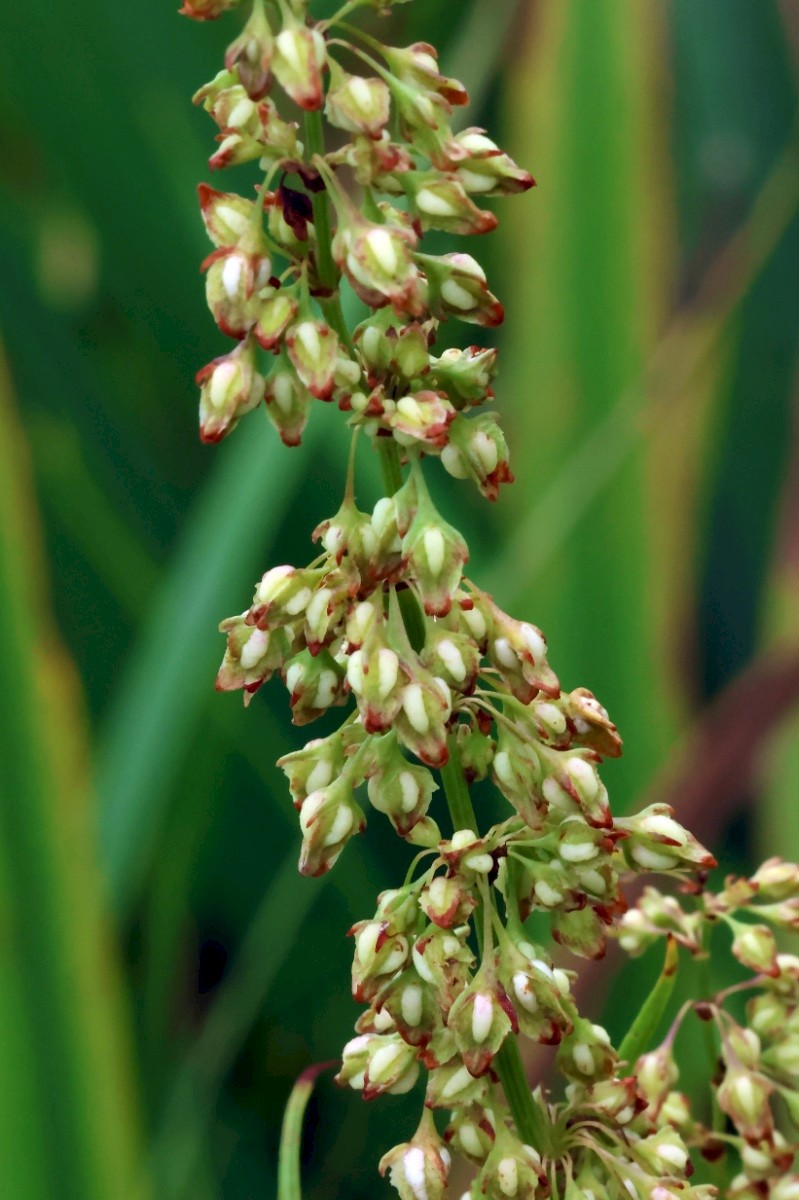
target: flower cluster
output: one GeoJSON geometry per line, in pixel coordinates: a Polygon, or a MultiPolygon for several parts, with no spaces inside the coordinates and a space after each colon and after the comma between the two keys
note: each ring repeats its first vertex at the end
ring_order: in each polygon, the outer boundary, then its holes
{"type": "Polygon", "coordinates": [[[732,1176],[727,1195],[738,1200],[763,1200],[766,1196],[784,1200],[799,1196],[799,1173],[793,1168],[799,1145],[799,1132],[789,1142],[786,1127],[799,1131],[799,957],[778,951],[778,936],[799,931],[799,866],[771,858],[750,878],[728,878],[720,893],[703,892],[690,912],[673,897],[663,897],[650,888],[621,921],[618,934],[622,947],[636,955],[662,937],[672,937],[699,960],[706,958],[711,935],[717,926],[725,926],[732,935],[731,952],[749,975],[713,996],[682,1007],[662,1044],[639,1058],[636,1074],[652,1118],[664,1113],[707,1161],[723,1168],[732,1160],[732,1176]],[[713,1113],[700,1104],[697,1114],[686,1096],[676,1089],[681,1077],[673,1045],[685,1017],[691,1010],[714,1028],[718,1059],[713,1065],[713,1113]],[[747,992],[753,993],[746,1006],[743,1024],[728,1011],[727,1000],[747,992]]]}
{"type": "MultiPolygon", "coordinates": [[[[462,84],[443,75],[431,45],[387,46],[342,19],[368,0],[351,0],[330,20],[313,20],[306,0],[255,1],[243,31],[228,47],[224,69],[196,94],[220,129],[212,169],[257,162],[265,177],[254,199],[200,185],[200,208],[214,250],[205,263],[208,304],[220,330],[237,344],[199,372],[201,437],[216,442],[261,402],[285,444],[298,445],[315,400],[338,405],[353,433],[350,467],[342,506],[313,533],[319,552],[307,566],[277,565],[264,572],[248,609],[222,623],[228,642],[216,686],[250,697],[276,673],[287,687],[294,724],[305,725],[340,707],[340,726],[280,760],[300,819],[302,873],[316,876],[330,869],[375,808],[418,853],[402,886],[379,895],[375,915],[353,925],[352,993],[363,1009],[337,1079],[368,1098],[410,1091],[424,1073],[423,1115],[415,1136],[386,1153],[380,1166],[404,1200],[437,1200],[447,1194],[453,1151],[474,1168],[470,1196],[510,1200],[562,1195],[568,1199],[687,1200],[715,1194],[707,1185],[691,1186],[691,1147],[710,1155],[723,1138],[693,1121],[675,1083],[670,1041],[635,1064],[622,1059],[605,1030],[579,1012],[570,972],[541,943],[542,929],[576,957],[599,958],[611,931],[634,953],[666,933],[699,955],[708,921],[733,927],[733,951],[765,989],[745,1029],[715,1005],[704,1006],[723,1034],[725,1071],[718,1102],[733,1122],[743,1169],[733,1194],[759,1196],[781,1162],[783,1175],[768,1194],[794,1196],[784,1174],[793,1152],[776,1130],[769,1106],[774,1091],[790,1092],[796,973],[764,921],[793,928],[796,880],[776,862],[689,912],[651,887],[628,913],[624,879],[647,872],[676,877],[696,896],[714,859],[661,803],[627,818],[614,817],[598,767],[622,751],[617,730],[600,702],[587,689],[561,690],[541,630],[506,613],[464,574],[468,545],[434,506],[421,463],[437,457],[450,476],[471,479],[489,500],[511,479],[505,436],[491,411],[497,351],[437,345],[445,321],[496,326],[504,313],[476,259],[462,252],[428,254],[424,234],[483,235],[497,224],[484,199],[526,191],[534,182],[478,128],[454,131],[454,110],[468,101],[462,84]],[[522,1086],[518,1039],[553,1047],[566,1090],[561,1099],[522,1086]],[[356,449],[366,440],[379,449],[392,485],[370,512],[356,505],[356,449]],[[504,819],[481,833],[468,789],[489,779],[507,803],[504,819]],[[350,330],[340,300],[347,290],[369,315],[350,330]],[[443,835],[432,798],[443,787],[453,829],[443,835]],[[326,144],[321,114],[333,131],[326,144]]],[[[238,0],[186,0],[183,12],[199,21],[218,17],[238,0]]]]}

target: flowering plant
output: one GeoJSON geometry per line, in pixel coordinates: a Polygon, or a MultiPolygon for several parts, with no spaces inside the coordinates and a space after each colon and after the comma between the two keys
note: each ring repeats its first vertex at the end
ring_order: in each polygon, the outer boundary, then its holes
{"type": "MultiPolygon", "coordinates": [[[[799,1197],[787,1122],[799,1121],[799,1059],[793,1048],[799,989],[799,959],[781,952],[775,932],[798,928],[799,868],[771,859],[750,880],[729,879],[718,894],[706,889],[713,858],[661,803],[626,818],[614,817],[598,767],[621,752],[621,739],[605,708],[586,688],[563,692],[538,627],[507,614],[465,574],[468,545],[431,499],[426,472],[435,458],[452,478],[472,481],[489,501],[512,479],[506,441],[492,404],[496,350],[446,346],[449,320],[493,328],[504,314],[477,259],[464,252],[430,254],[424,234],[479,235],[497,224],[483,200],[527,191],[534,183],[480,128],[453,130],[453,110],[468,103],[463,84],[442,74],[432,45],[388,46],[347,20],[369,0],[349,0],[331,19],[314,20],[306,0],[255,1],[243,31],[228,47],[223,70],[196,94],[220,129],[212,169],[257,161],[265,175],[254,199],[200,185],[201,214],[214,249],[205,262],[208,303],[218,327],[237,345],[199,371],[201,438],[216,443],[261,403],[286,446],[297,446],[317,401],[337,405],[352,434],[350,465],[341,507],[313,533],[320,551],[306,566],[272,565],[258,583],[249,609],[222,622],[228,643],[216,687],[252,695],[279,672],[298,726],[341,706],[340,727],[279,760],[300,817],[302,874],[329,871],[366,823],[367,806],[382,814],[417,852],[401,885],[378,895],[375,914],[353,925],[352,995],[364,1007],[336,1078],[370,1098],[410,1091],[425,1073],[419,1128],[379,1162],[403,1200],[437,1200],[447,1194],[454,1152],[472,1169],[471,1197],[666,1200],[689,1196],[799,1197]],[[665,970],[619,1047],[578,1009],[574,971],[542,936],[548,926],[552,942],[577,958],[600,958],[611,936],[631,955],[665,939],[665,970]],[[680,948],[701,960],[718,925],[731,929],[733,954],[750,974],[740,985],[684,1004],[660,1046],[650,1045],[670,999],[680,948]],[[712,1073],[705,1108],[680,1093],[674,1039],[689,1010],[709,1024],[712,1073]],[[357,452],[366,442],[380,455],[386,493],[369,513],[356,506],[357,452]],[[519,1049],[522,1041],[554,1046],[562,1089],[528,1086],[519,1049]],[[508,805],[505,819],[481,829],[469,789],[489,777],[508,805]],[[649,886],[629,908],[624,883],[652,872],[676,881],[682,900],[649,886]],[[728,1011],[727,1000],[752,988],[744,1025],[728,1011]],[[442,789],[452,828],[443,835],[432,799],[442,789]],[[349,324],[341,298],[346,296],[365,310],[364,319],[349,324]],[[707,1182],[691,1181],[698,1163],[707,1182]]],[[[237,6],[237,0],[185,0],[185,14],[205,21],[237,6]]]]}

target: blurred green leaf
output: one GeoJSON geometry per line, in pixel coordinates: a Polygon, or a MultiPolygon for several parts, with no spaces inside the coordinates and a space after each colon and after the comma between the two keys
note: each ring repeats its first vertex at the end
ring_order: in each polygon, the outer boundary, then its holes
{"type": "MultiPolygon", "coordinates": [[[[3,852],[3,905],[24,1004],[22,1028],[18,1031],[23,1061],[28,1044],[36,1102],[20,1148],[25,1158],[47,1145],[47,1155],[41,1165],[49,1183],[46,1194],[70,1200],[105,1200],[143,1195],[137,1106],[129,1053],[129,1032],[115,963],[103,913],[103,891],[93,850],[79,694],[70,664],[50,628],[25,449],[13,407],[9,380],[0,362],[0,417],[5,435],[0,440],[0,618],[5,633],[0,643],[0,752],[4,765],[4,796],[0,812],[3,852]]],[[[16,1177],[4,1176],[9,1195],[26,1196],[25,1183],[42,1186],[35,1167],[27,1166],[16,1177]]],[[[20,1171],[16,1152],[4,1167],[20,1171]]],[[[13,1016],[15,988],[11,987],[8,1001],[13,1016]]]]}

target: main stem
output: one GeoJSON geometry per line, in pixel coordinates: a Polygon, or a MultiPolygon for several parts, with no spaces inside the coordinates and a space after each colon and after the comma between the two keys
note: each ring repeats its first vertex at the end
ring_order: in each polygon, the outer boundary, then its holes
{"type": "MultiPolygon", "coordinates": [[[[520,1138],[544,1155],[550,1149],[550,1130],[541,1110],[534,1100],[526,1078],[516,1038],[507,1037],[494,1062],[520,1138]]],[[[319,282],[329,294],[319,299],[325,317],[345,344],[351,345],[351,338],[345,322],[338,292],[338,273],[332,257],[332,233],[327,192],[322,190],[313,194],[312,203],[316,242],[316,265],[319,282]]],[[[455,735],[448,737],[449,759],[440,772],[453,829],[471,829],[477,832],[477,821],[462,767],[455,735]]],[[[404,484],[398,447],[393,438],[381,438],[378,443],[385,494],[392,496],[404,484]]],[[[416,650],[421,650],[425,639],[424,617],[411,590],[405,589],[398,592],[398,599],[410,641],[416,650]]],[[[306,155],[309,160],[325,152],[321,112],[306,112],[304,123],[306,155]]]]}

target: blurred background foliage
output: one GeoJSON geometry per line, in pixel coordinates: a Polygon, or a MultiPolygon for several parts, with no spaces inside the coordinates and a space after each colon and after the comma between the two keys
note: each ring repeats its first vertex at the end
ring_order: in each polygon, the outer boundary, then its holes
{"type": "MultiPolygon", "coordinates": [[[[207,172],[213,126],[188,98],[214,72],[238,18],[201,27],[177,17],[170,2],[51,4],[6,4],[0,40],[0,621],[0,780],[0,1185],[15,1200],[252,1200],[273,1195],[280,1114],[294,1079],[309,1064],[338,1054],[357,1012],[348,995],[349,924],[372,913],[374,893],[398,879],[409,856],[378,820],[328,880],[298,879],[296,818],[274,759],[302,742],[276,684],[244,712],[235,698],[213,695],[219,619],[242,608],[266,565],[305,559],[309,531],[339,505],[347,441],[333,413],[317,411],[301,450],[289,453],[255,415],[220,449],[201,448],[195,434],[195,369],[220,351],[196,267],[207,251],[193,190],[207,172]]],[[[605,773],[619,810],[653,795],[670,800],[731,869],[766,853],[799,854],[799,577],[797,343],[799,328],[799,178],[796,119],[799,0],[421,0],[393,11],[390,38],[431,40],[475,95],[473,122],[488,125],[540,182],[536,191],[502,209],[500,231],[479,247],[506,307],[498,401],[510,435],[518,481],[492,510],[450,481],[436,490],[442,509],[468,533],[475,573],[504,604],[547,630],[553,664],[567,687],[592,687],[624,733],[627,753],[605,773]]],[[[414,1097],[367,1105],[323,1082],[311,1107],[306,1150],[308,1198],[387,1195],[373,1174],[379,1153],[411,1129],[414,1097]]],[[[620,984],[612,956],[601,990],[590,972],[594,1015],[610,986],[609,1026],[620,1034],[658,965],[637,963],[620,984]]],[[[362,499],[374,499],[375,479],[364,470],[362,499]]]]}

